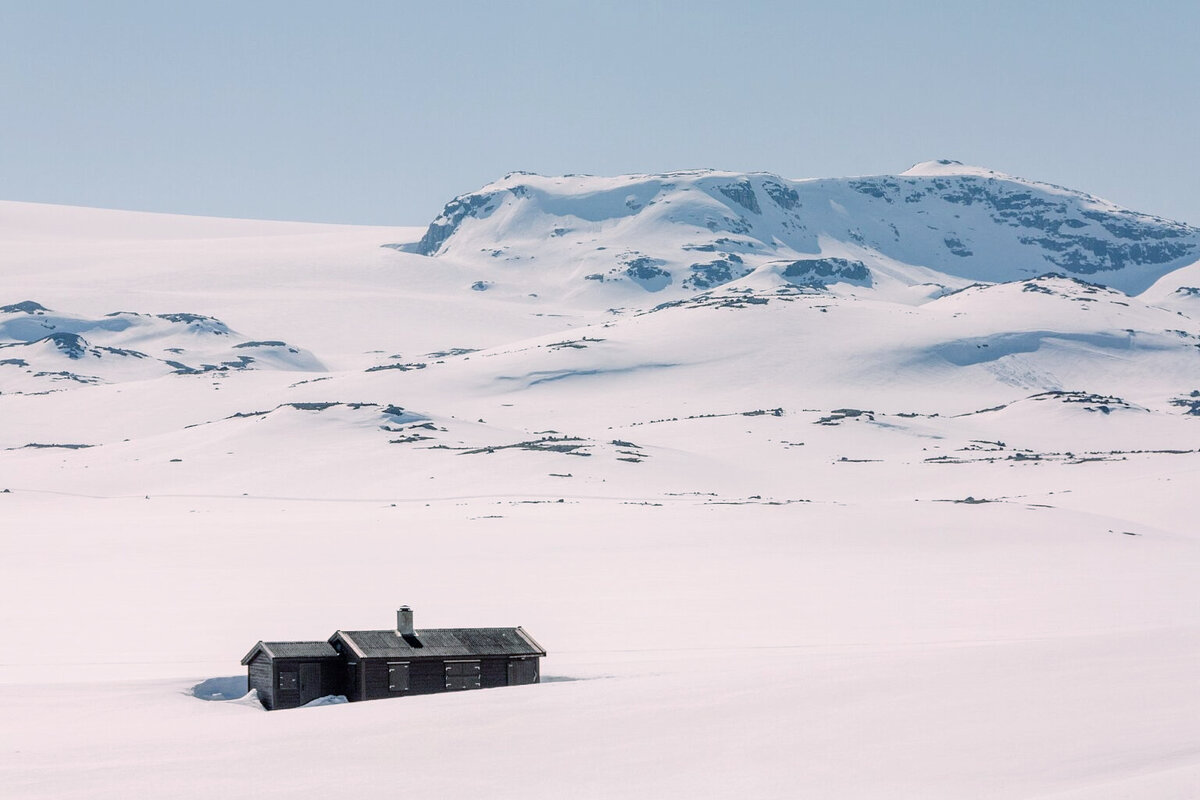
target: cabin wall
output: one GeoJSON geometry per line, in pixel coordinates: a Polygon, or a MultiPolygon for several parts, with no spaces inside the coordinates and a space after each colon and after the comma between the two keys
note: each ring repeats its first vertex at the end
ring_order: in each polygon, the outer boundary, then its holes
{"type": "Polygon", "coordinates": [[[409,677],[410,689],[409,694],[427,694],[445,691],[445,662],[441,659],[435,660],[415,661],[411,664],[409,677]]]}
{"type": "Polygon", "coordinates": [[[343,676],[343,683],[344,693],[348,700],[352,702],[364,699],[362,692],[362,660],[348,651],[339,663],[343,676]]]}
{"type": "Polygon", "coordinates": [[[269,710],[274,708],[274,695],[275,677],[271,659],[264,653],[260,651],[248,665],[248,685],[250,689],[256,690],[261,703],[269,710]]]}
{"type": "Polygon", "coordinates": [[[360,666],[365,670],[363,675],[365,686],[365,699],[379,699],[404,694],[399,692],[395,693],[390,691],[387,664],[386,659],[363,659],[360,666]]]}
{"type": "Polygon", "coordinates": [[[513,658],[508,660],[507,670],[508,684],[513,685],[534,684],[540,682],[540,657],[527,657],[525,658],[513,658]]]}
{"type": "Polygon", "coordinates": [[[342,694],[351,702],[367,699],[363,692],[363,672],[366,659],[360,658],[348,644],[337,635],[329,639],[330,643],[339,654],[338,664],[339,684],[342,690],[337,693],[342,694]]]}
{"type": "MultiPolygon", "coordinates": [[[[364,699],[372,700],[384,698],[437,693],[447,691],[446,678],[446,661],[442,659],[409,660],[408,691],[391,691],[388,665],[400,659],[373,658],[362,660],[366,686],[364,699]]],[[[480,660],[481,674],[481,689],[508,686],[508,658],[485,658],[480,660]]]]}
{"type": "Polygon", "coordinates": [[[379,699],[433,693],[445,690],[445,677],[444,662],[440,660],[406,660],[409,665],[408,691],[392,691],[390,686],[389,663],[403,662],[403,659],[372,658],[362,660],[365,682],[365,695],[362,699],[379,699]]]}
{"type": "Polygon", "coordinates": [[[283,673],[293,672],[298,673],[298,662],[293,659],[274,659],[274,687],[273,691],[274,709],[285,709],[300,706],[300,693],[297,680],[296,688],[292,689],[285,688],[280,685],[283,673]]]}
{"type": "Polygon", "coordinates": [[[328,659],[321,662],[322,673],[321,677],[322,695],[345,695],[346,686],[344,660],[339,659],[328,659]]]}
{"type": "Polygon", "coordinates": [[[492,688],[508,686],[508,658],[483,658],[481,662],[481,688],[492,688]]]}
{"type": "Polygon", "coordinates": [[[298,658],[282,658],[274,660],[273,681],[272,709],[294,708],[321,696],[345,694],[346,687],[344,662],[339,658],[312,659],[298,658]],[[302,695],[299,677],[302,665],[317,665],[319,673],[317,686],[306,695],[302,695]],[[280,685],[280,675],[285,672],[296,673],[297,680],[294,688],[285,688],[280,685]]]}
{"type": "Polygon", "coordinates": [[[363,658],[356,656],[345,642],[333,640],[334,647],[343,655],[321,659],[289,658],[272,659],[263,653],[258,654],[248,665],[250,687],[256,689],[264,706],[271,710],[297,707],[319,696],[344,695],[350,702],[445,692],[452,683],[460,690],[466,688],[490,688],[540,682],[540,658],[496,656],[473,659],[467,657],[410,659],[394,658],[363,658]],[[317,665],[320,671],[319,694],[302,691],[304,682],[301,668],[303,664],[317,665]],[[393,691],[389,665],[408,664],[407,689],[393,691]],[[282,672],[294,673],[297,681],[281,686],[282,672]],[[471,667],[468,674],[462,672],[465,661],[477,662],[478,669],[471,667]]]}

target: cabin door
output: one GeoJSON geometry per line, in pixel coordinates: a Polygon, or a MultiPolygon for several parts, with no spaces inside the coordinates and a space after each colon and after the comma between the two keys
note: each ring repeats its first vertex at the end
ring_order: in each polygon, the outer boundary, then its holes
{"type": "Polygon", "coordinates": [[[305,704],[322,696],[321,687],[321,664],[310,664],[299,665],[299,679],[300,705],[305,704]]]}
{"type": "Polygon", "coordinates": [[[533,657],[525,659],[511,659],[508,664],[508,685],[518,685],[539,683],[539,661],[533,657]]]}

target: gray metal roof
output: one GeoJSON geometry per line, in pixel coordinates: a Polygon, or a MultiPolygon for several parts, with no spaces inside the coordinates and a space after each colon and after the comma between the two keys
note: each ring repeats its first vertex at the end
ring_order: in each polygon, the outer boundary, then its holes
{"type": "Polygon", "coordinates": [[[403,637],[394,630],[356,631],[337,631],[331,639],[342,638],[359,657],[424,658],[507,656],[545,656],[545,650],[525,632],[523,628],[504,628],[425,629],[416,631],[412,638],[403,637]]]}
{"type": "Polygon", "coordinates": [[[265,642],[259,641],[242,660],[241,664],[248,664],[260,650],[264,652],[271,658],[333,658],[339,655],[335,649],[326,641],[294,642],[265,642]]]}

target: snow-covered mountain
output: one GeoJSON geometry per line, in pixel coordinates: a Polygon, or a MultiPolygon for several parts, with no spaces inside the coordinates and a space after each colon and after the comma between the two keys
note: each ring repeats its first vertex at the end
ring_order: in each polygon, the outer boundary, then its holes
{"type": "Polygon", "coordinates": [[[1197,229],[1113,207],[1095,197],[940,161],[891,177],[810,181],[710,172],[616,178],[514,176],[455,200],[428,230],[187,218],[0,202],[0,630],[0,714],[20,722],[0,727],[0,777],[17,797],[281,797],[412,784],[411,764],[421,763],[420,789],[449,797],[797,797],[1037,798],[1191,797],[1200,769],[1195,659],[1200,658],[1200,540],[1194,528],[1200,453],[1200,264],[1197,229]],[[420,627],[522,623],[548,648],[544,684],[265,714],[251,702],[207,703],[212,685],[237,694],[240,656],[260,637],[310,639],[341,627],[374,627],[401,601],[416,606],[420,627]]]}
{"type": "Polygon", "coordinates": [[[1130,211],[1083,193],[946,160],[921,163],[900,174],[846,179],[788,180],[772,174],[696,171],[604,178],[588,176],[545,177],[520,172],[451,201],[412,249],[419,254],[451,258],[475,266],[480,276],[475,288],[518,287],[540,278],[570,292],[621,296],[596,289],[610,284],[633,285],[650,292],[707,290],[764,270],[801,286],[842,282],[863,286],[897,280],[906,284],[966,281],[1000,282],[1060,271],[1135,294],[1173,270],[1200,259],[1200,230],[1184,224],[1130,211]]]}

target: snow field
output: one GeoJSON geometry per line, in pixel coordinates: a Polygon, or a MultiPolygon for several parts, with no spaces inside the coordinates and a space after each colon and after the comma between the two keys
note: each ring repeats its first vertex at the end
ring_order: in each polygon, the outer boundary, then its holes
{"type": "MultiPolygon", "coordinates": [[[[549,179],[507,178],[540,191],[541,217],[507,205],[435,260],[406,252],[422,231],[198,219],[0,203],[0,305],[34,299],[63,320],[103,321],[110,311],[215,316],[247,341],[281,340],[316,359],[189,375],[110,370],[95,385],[32,375],[74,370],[80,361],[49,350],[30,369],[0,364],[0,775],[0,795],[24,798],[283,797],[346,789],[512,797],[1193,798],[1200,780],[1195,663],[1200,652],[1199,541],[1193,528],[1200,439],[1190,393],[1200,388],[1200,332],[1186,292],[1194,266],[1171,272],[1139,298],[1037,273],[1018,258],[993,277],[1017,281],[951,293],[968,280],[811,230],[823,254],[869,262],[874,284],[799,289],[770,267],[703,294],[580,279],[570,235],[549,236],[566,213],[635,249],[696,244],[702,215],[731,207],[718,188],[738,176],[703,174],[685,197],[656,195],[643,178],[603,179],[582,201],[549,179]],[[237,661],[258,639],[323,638],[338,628],[382,628],[400,602],[415,606],[418,627],[523,624],[548,650],[543,685],[278,712],[194,697],[197,683],[245,674],[237,661]],[[500,222],[512,251],[492,257],[484,249],[500,222]]],[[[138,346],[192,346],[160,323],[138,346]]],[[[924,177],[997,177],[941,163],[922,167],[924,177]]],[[[1050,186],[1029,185],[1089,210],[1108,206],[1050,186]]],[[[861,191],[840,187],[841,208],[879,206],[861,191]]]]}
{"type": "Polygon", "coordinates": [[[761,796],[1032,797],[1070,789],[1105,798],[1109,782],[1194,776],[1195,756],[1178,745],[1200,734],[1192,674],[1200,643],[1194,576],[1200,552],[1194,537],[1163,531],[1136,537],[1107,532],[1113,520],[1075,512],[997,504],[863,503],[856,505],[706,506],[692,500],[666,508],[597,503],[496,506],[469,500],[398,509],[359,502],[59,500],[5,496],[23,518],[22,536],[5,538],[4,563],[23,566],[5,586],[3,704],[20,724],[3,728],[4,784],[21,797],[276,796],[419,779],[428,789],[460,797],[489,785],[502,795],[614,796],[718,797],[749,790],[761,796]],[[381,624],[398,594],[416,604],[421,624],[525,624],[550,650],[542,686],[273,713],[192,698],[187,689],[203,676],[239,673],[235,659],[260,636],[323,636],[337,627],[381,624]],[[476,593],[504,599],[481,608],[476,593]]]}

